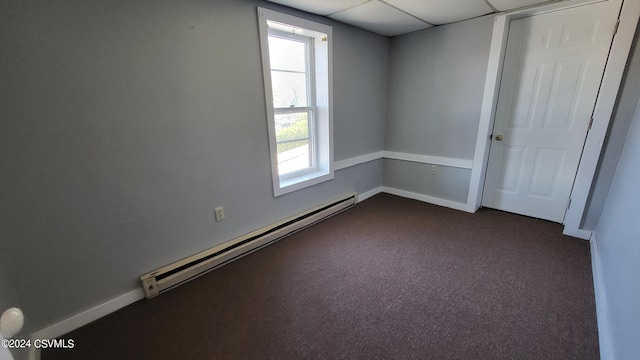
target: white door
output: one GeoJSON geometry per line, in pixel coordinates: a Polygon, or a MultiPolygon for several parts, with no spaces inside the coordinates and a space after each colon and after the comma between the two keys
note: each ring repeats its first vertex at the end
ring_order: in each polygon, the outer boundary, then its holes
{"type": "Polygon", "coordinates": [[[618,16],[619,5],[608,1],[518,19],[511,21],[498,100],[482,203],[484,206],[558,222],[563,221],[598,92],[618,16]]]}

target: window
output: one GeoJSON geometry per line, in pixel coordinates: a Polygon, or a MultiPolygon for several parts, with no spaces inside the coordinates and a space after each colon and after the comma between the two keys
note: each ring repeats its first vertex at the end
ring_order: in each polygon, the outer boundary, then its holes
{"type": "Polygon", "coordinates": [[[275,196],[280,195],[328,180],[333,178],[333,159],[331,91],[331,27],[258,7],[263,70],[273,183],[275,196]]]}

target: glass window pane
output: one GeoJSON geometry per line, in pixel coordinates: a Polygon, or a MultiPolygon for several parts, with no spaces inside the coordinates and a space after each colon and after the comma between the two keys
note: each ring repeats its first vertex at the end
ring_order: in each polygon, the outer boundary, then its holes
{"type": "Polygon", "coordinates": [[[278,164],[278,168],[279,176],[311,167],[310,156],[309,116],[307,112],[302,113],[282,114],[275,114],[277,150],[278,164]]]}
{"type": "Polygon", "coordinates": [[[278,142],[296,139],[302,139],[309,138],[309,121],[307,112],[300,112],[302,113],[297,113],[275,114],[276,141],[278,142]]]}
{"type": "Polygon", "coordinates": [[[296,142],[278,145],[278,171],[279,175],[284,175],[293,172],[306,169],[310,167],[309,140],[304,140],[296,142]],[[287,150],[281,151],[281,146],[295,146],[287,150]]]}
{"type": "Polygon", "coordinates": [[[269,36],[269,53],[271,69],[286,70],[293,71],[306,72],[306,68],[305,43],[297,41],[289,40],[277,37],[269,36]]]}
{"type": "Polygon", "coordinates": [[[309,106],[307,91],[307,82],[306,75],[301,73],[290,73],[286,72],[272,71],[271,73],[274,107],[277,108],[296,106],[309,106]]]}

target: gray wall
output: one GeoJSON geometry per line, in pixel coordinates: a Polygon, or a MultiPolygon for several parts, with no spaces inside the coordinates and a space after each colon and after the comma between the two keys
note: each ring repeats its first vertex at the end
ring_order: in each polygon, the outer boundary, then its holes
{"type": "MultiPolygon", "coordinates": [[[[393,38],[390,43],[389,94],[385,140],[385,150],[462,159],[473,159],[488,61],[494,16],[486,16],[449,25],[437,27],[393,38]]],[[[438,175],[429,175],[430,164],[419,164],[396,160],[385,160],[383,185],[466,203],[471,169],[441,168],[438,175]]]]}
{"type": "Polygon", "coordinates": [[[639,44],[640,38],[640,26],[637,27],[625,72],[609,127],[607,135],[600,158],[594,181],[583,219],[583,229],[594,230],[604,206],[618,161],[633,115],[636,103],[640,95],[640,48],[639,44]]]}
{"type": "MultiPolygon", "coordinates": [[[[382,183],[382,160],[338,171],[334,180],[274,199],[272,190],[256,6],[284,9],[271,3],[254,0],[205,0],[65,1],[4,0],[0,5],[0,119],[0,194],[0,261],[20,300],[32,332],[139,287],[139,275],[344,194],[371,190],[382,183]],[[227,220],[214,222],[213,208],[225,205],[227,220]]],[[[335,160],[383,150],[388,49],[388,39],[323,18],[304,16],[334,26],[335,113],[335,160]]]]}
{"type": "Polygon", "coordinates": [[[411,192],[433,196],[462,203],[466,203],[468,194],[471,172],[466,169],[457,168],[453,167],[439,166],[436,175],[431,175],[431,166],[427,164],[389,159],[384,159],[383,178],[383,182],[384,186],[411,192]]]}
{"type": "Polygon", "coordinates": [[[336,161],[383,150],[387,100],[387,82],[389,58],[389,40],[383,41],[373,34],[366,36],[364,31],[334,23],[334,30],[343,29],[342,33],[334,34],[334,110],[335,114],[334,125],[334,143],[336,161]],[[346,31],[358,33],[350,36],[343,35],[346,31]],[[338,59],[343,59],[339,64],[338,59]]]}
{"type": "Polygon", "coordinates": [[[0,314],[2,314],[6,309],[19,306],[19,302],[13,286],[8,280],[3,271],[0,267],[0,314]]]}
{"type": "Polygon", "coordinates": [[[438,27],[392,38],[390,46],[390,66],[389,97],[385,141],[385,150],[464,159],[473,159],[492,33],[494,16],[487,16],[444,26],[438,27]]]}
{"type": "Polygon", "coordinates": [[[639,100],[635,117],[630,127],[624,146],[597,229],[599,250],[602,268],[613,347],[616,359],[634,359],[640,354],[640,307],[640,261],[640,224],[637,219],[640,212],[640,186],[640,110],[640,102],[639,100]]]}

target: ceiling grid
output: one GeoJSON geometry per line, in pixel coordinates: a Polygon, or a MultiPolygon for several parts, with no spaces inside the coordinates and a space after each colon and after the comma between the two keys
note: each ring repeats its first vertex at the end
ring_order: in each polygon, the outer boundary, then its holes
{"type": "Polygon", "coordinates": [[[424,29],[434,26],[447,24],[465,20],[489,14],[512,10],[548,2],[550,0],[267,0],[269,1],[319,15],[325,16],[385,36],[394,36],[424,29]]]}

